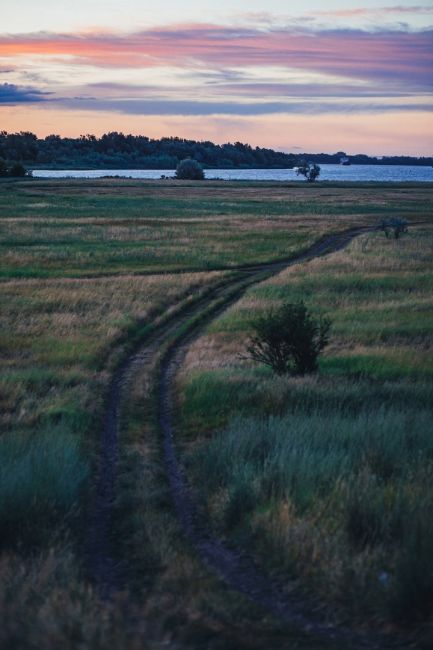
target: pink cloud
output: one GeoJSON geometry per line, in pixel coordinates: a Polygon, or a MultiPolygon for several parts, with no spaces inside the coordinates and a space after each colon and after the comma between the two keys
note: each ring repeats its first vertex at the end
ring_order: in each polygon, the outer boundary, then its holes
{"type": "Polygon", "coordinates": [[[20,56],[68,57],[75,63],[100,67],[142,68],[166,65],[178,67],[225,67],[278,66],[366,80],[376,80],[418,83],[428,87],[433,74],[433,30],[415,32],[397,31],[369,32],[358,30],[298,31],[280,28],[265,30],[250,28],[237,28],[205,24],[173,26],[127,34],[111,33],[56,34],[46,33],[13,36],[0,36],[0,56],[18,60],[20,56]]]}

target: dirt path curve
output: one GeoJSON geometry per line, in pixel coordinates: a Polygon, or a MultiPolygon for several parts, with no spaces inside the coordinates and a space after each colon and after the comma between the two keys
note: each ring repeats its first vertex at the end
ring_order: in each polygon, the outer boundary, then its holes
{"type": "MultiPolygon", "coordinates": [[[[205,325],[238,300],[249,286],[268,278],[289,266],[342,249],[355,237],[375,229],[370,227],[359,227],[324,237],[302,253],[289,260],[248,266],[222,282],[187,307],[176,312],[154,331],[138,349],[128,357],[116,371],[111,382],[102,431],[100,465],[87,536],[86,556],[89,575],[105,598],[122,587],[121,568],[113,558],[110,535],[116,489],[116,477],[118,458],[118,432],[122,387],[130,370],[144,365],[165,346],[169,346],[162,358],[159,369],[158,407],[167,476],[169,481],[177,515],[186,536],[203,561],[224,580],[229,587],[242,593],[277,617],[312,635],[347,643],[352,648],[383,648],[386,644],[381,640],[355,634],[348,630],[327,625],[312,616],[307,604],[286,594],[279,584],[263,574],[254,564],[250,557],[241,551],[230,547],[214,536],[199,513],[196,500],[186,478],[174,444],[173,409],[173,378],[177,367],[189,344],[205,325]]],[[[386,647],[400,647],[389,643],[386,647]]]]}

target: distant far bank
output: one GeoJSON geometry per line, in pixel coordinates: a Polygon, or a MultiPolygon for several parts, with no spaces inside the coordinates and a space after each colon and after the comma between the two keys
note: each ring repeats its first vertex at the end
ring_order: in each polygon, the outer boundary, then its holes
{"type": "Polygon", "coordinates": [[[219,145],[209,141],[195,141],[174,137],[157,139],[114,132],[107,133],[99,138],[92,135],[85,135],[78,138],[64,138],[54,134],[41,139],[31,132],[10,133],[0,131],[0,158],[21,162],[32,169],[71,170],[174,170],[181,159],[194,158],[206,169],[226,171],[231,170],[292,170],[302,158],[321,165],[338,165],[342,167],[361,166],[395,166],[428,167],[433,165],[433,157],[392,156],[374,157],[363,154],[350,155],[340,150],[333,154],[304,152],[288,153],[265,148],[255,147],[238,142],[219,145]]]}

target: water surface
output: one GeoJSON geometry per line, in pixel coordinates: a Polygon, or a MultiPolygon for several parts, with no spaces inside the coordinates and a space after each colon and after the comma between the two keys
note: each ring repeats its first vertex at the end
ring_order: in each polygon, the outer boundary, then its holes
{"type": "MultiPolygon", "coordinates": [[[[327,181],[365,181],[388,182],[433,182],[433,167],[423,166],[391,165],[355,165],[345,166],[334,164],[322,164],[320,180],[327,181]]],[[[33,171],[33,177],[38,178],[100,178],[106,176],[116,176],[137,179],[160,179],[162,175],[171,178],[175,175],[175,170],[143,170],[125,169],[117,170],[113,169],[83,170],[48,170],[38,169],[33,171]]],[[[207,179],[258,181],[287,181],[302,180],[293,169],[206,169],[205,174],[207,179]]]]}

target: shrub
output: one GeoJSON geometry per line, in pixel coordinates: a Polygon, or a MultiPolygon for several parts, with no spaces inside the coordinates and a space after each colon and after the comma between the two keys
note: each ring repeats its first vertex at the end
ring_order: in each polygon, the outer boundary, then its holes
{"type": "Polygon", "coordinates": [[[318,356],[328,342],[328,335],[330,327],[330,322],[327,318],[316,319],[311,316],[303,301],[296,303],[285,303],[276,310],[272,310],[250,322],[255,332],[250,338],[247,348],[250,358],[271,367],[278,374],[297,374],[302,375],[316,370],[318,356]]]}
{"type": "Polygon", "coordinates": [[[189,158],[183,160],[177,165],[176,172],[176,178],[184,180],[203,180],[205,176],[202,167],[196,160],[189,158]]]}
{"type": "Polygon", "coordinates": [[[17,162],[12,163],[8,165],[4,159],[0,158],[0,177],[20,177],[31,176],[32,174],[31,172],[26,170],[26,169],[21,163],[17,162]]]}
{"type": "Polygon", "coordinates": [[[27,171],[25,167],[20,163],[16,162],[11,165],[11,166],[9,170],[9,176],[14,177],[23,177],[27,175],[27,171]]]}
{"type": "Polygon", "coordinates": [[[304,176],[308,182],[313,182],[319,177],[321,169],[319,165],[306,162],[307,161],[300,161],[296,170],[296,174],[304,176]]]}
{"type": "Polygon", "coordinates": [[[388,239],[393,233],[394,238],[397,239],[399,238],[401,234],[408,232],[408,223],[406,220],[399,218],[390,218],[392,219],[383,220],[380,227],[384,232],[388,239]]]}

